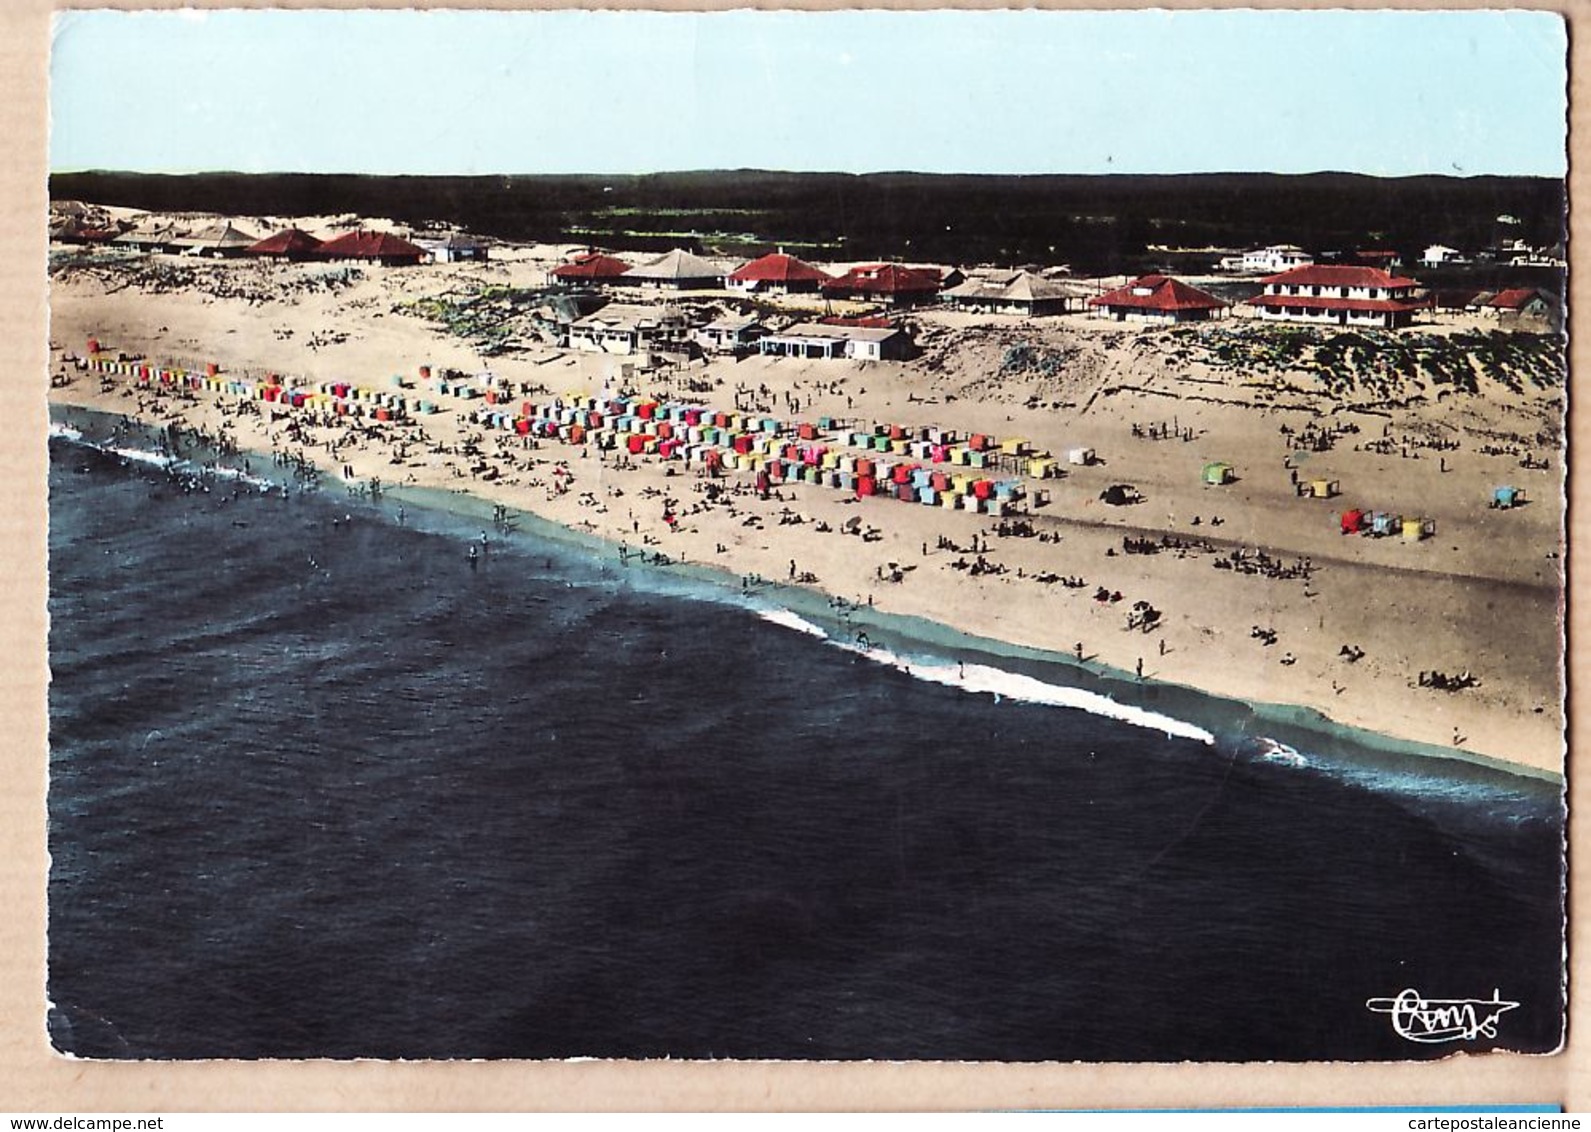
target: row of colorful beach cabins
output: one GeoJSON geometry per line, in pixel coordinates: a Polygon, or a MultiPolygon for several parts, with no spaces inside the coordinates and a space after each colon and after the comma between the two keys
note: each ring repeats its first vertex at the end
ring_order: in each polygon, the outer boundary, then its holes
{"type": "Polygon", "coordinates": [[[390,379],[397,392],[332,380],[309,385],[270,372],[259,381],[224,372],[214,363],[196,369],[116,358],[92,350],[85,365],[98,373],[128,377],[140,386],[178,388],[381,422],[400,421],[439,412],[442,397],[481,405],[459,406],[478,427],[636,456],[682,461],[688,466],[756,474],[759,488],[805,483],[849,493],[1002,517],[1030,496],[1022,475],[994,476],[990,472],[1014,467],[1037,480],[1060,475],[1059,462],[1022,439],[958,434],[941,428],[878,424],[861,427],[831,418],[791,423],[768,417],[632,396],[575,396],[514,405],[507,390],[420,370],[420,381],[431,397],[412,396],[401,374],[390,379]]]}

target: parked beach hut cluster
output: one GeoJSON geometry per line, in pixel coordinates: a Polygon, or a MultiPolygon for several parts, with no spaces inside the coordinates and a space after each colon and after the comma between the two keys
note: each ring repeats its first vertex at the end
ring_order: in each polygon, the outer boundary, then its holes
{"type": "MultiPolygon", "coordinates": [[[[1022,477],[996,478],[983,473],[1001,449],[991,437],[959,439],[945,430],[926,428],[910,432],[901,426],[881,425],[849,432],[841,421],[830,418],[792,424],[770,417],[634,396],[600,397],[564,397],[538,404],[523,402],[515,413],[484,406],[474,410],[473,421],[483,426],[643,457],[680,460],[691,466],[756,474],[759,489],[805,482],[866,498],[878,496],[916,504],[1002,516],[1028,496],[1022,477]]],[[[1054,461],[1032,453],[1024,440],[1007,441],[1008,455],[1028,454],[1034,474],[1044,474],[1054,461]]]]}
{"type": "Polygon", "coordinates": [[[942,428],[846,422],[831,418],[791,422],[751,413],[727,412],[702,405],[635,396],[573,396],[540,403],[515,401],[505,381],[489,376],[432,375],[428,367],[421,367],[417,394],[401,376],[393,377],[390,391],[345,381],[313,381],[270,373],[260,380],[224,372],[213,363],[197,371],[140,359],[113,358],[93,341],[85,366],[106,375],[123,375],[144,386],[157,384],[270,403],[278,408],[314,411],[390,423],[436,412],[443,398],[481,403],[468,410],[473,422],[483,427],[638,456],[680,460],[709,469],[754,473],[761,491],[773,485],[808,483],[864,497],[885,496],[900,501],[1002,517],[1029,496],[1024,477],[1043,479],[1060,474],[1055,459],[1021,438],[966,435],[942,428]]]}
{"type": "Polygon", "coordinates": [[[381,422],[405,420],[415,406],[407,395],[346,382],[311,382],[269,373],[259,380],[225,373],[214,363],[197,370],[140,359],[111,358],[108,354],[92,351],[86,360],[87,369],[101,374],[126,376],[141,387],[162,386],[228,395],[238,399],[264,401],[283,408],[315,410],[381,422]]]}
{"type": "Polygon", "coordinates": [[[1356,507],[1343,511],[1339,517],[1341,535],[1361,534],[1377,538],[1388,537],[1400,537],[1406,542],[1418,542],[1435,535],[1435,521],[1424,516],[1407,516],[1394,512],[1366,509],[1356,507]]]}

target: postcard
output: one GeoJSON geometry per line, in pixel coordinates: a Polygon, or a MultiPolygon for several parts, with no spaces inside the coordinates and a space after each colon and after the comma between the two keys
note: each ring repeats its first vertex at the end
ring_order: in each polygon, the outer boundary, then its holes
{"type": "Polygon", "coordinates": [[[1400,1062],[1558,1054],[1566,1039],[1567,21],[1548,10],[638,11],[101,10],[53,15],[48,178],[48,868],[43,1041],[85,1063],[297,1060],[1105,1064],[1400,1062]]]}

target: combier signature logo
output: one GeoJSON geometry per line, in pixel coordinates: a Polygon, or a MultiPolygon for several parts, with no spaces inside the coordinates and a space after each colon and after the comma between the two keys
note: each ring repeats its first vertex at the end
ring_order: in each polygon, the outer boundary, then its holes
{"type": "Polygon", "coordinates": [[[1520,1003],[1501,999],[1499,991],[1494,989],[1491,999],[1428,999],[1414,989],[1405,989],[1393,998],[1370,998],[1365,1005],[1370,1011],[1390,1016],[1392,1027],[1398,1035],[1412,1042],[1431,1044],[1459,1041],[1472,1041],[1479,1037],[1496,1038],[1501,1015],[1518,1007],[1520,1003]]]}

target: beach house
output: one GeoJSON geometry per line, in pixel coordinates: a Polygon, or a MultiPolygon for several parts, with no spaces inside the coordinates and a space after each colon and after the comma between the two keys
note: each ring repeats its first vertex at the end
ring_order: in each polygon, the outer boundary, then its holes
{"type": "Polygon", "coordinates": [[[1140,277],[1123,286],[1087,300],[1096,315],[1122,321],[1166,322],[1170,323],[1206,320],[1217,316],[1230,306],[1225,301],[1173,278],[1159,274],[1148,274],[1140,277]]]}
{"type": "Polygon", "coordinates": [[[159,224],[141,224],[113,238],[110,242],[114,247],[156,253],[165,253],[182,251],[181,241],[186,239],[186,234],[178,230],[172,223],[159,224]]]}
{"type": "Polygon", "coordinates": [[[628,356],[648,353],[654,350],[674,352],[683,348],[686,336],[686,321],[682,312],[670,306],[613,303],[592,314],[577,319],[569,325],[567,346],[576,351],[628,356]]]}
{"type": "Polygon", "coordinates": [[[245,254],[294,260],[315,259],[323,243],[320,239],[295,227],[291,227],[258,241],[245,250],[245,254]]]}
{"type": "Polygon", "coordinates": [[[426,250],[392,233],[359,229],[352,231],[323,243],[318,254],[319,258],[334,260],[356,260],[379,263],[385,266],[413,266],[423,262],[430,256],[426,250]]]}
{"type": "Polygon", "coordinates": [[[1495,316],[1502,323],[1534,323],[1543,327],[1556,325],[1558,317],[1558,303],[1553,297],[1535,288],[1513,288],[1498,292],[1483,304],[1485,312],[1495,316]]]}
{"type": "Polygon", "coordinates": [[[1398,277],[1378,268],[1323,265],[1312,265],[1295,268],[1263,279],[1264,292],[1248,301],[1261,319],[1393,329],[1409,325],[1415,311],[1429,308],[1429,300],[1415,298],[1416,281],[1398,277]]]}
{"type": "Polygon", "coordinates": [[[571,261],[553,269],[549,274],[551,282],[591,286],[601,286],[624,282],[621,278],[630,271],[630,265],[615,257],[593,251],[588,251],[575,256],[571,261]]]}
{"type": "Polygon", "coordinates": [[[1244,252],[1242,258],[1242,271],[1250,273],[1273,273],[1314,263],[1314,258],[1296,245],[1286,244],[1279,244],[1244,252]]]}
{"type": "Polygon", "coordinates": [[[739,354],[754,349],[759,339],[766,334],[766,328],[753,316],[728,315],[715,320],[696,330],[692,336],[705,352],[719,354],[739,354]]]}
{"type": "Polygon", "coordinates": [[[949,305],[958,310],[1017,315],[1032,317],[1048,316],[1084,309],[1083,297],[1072,286],[1051,280],[1027,271],[991,275],[971,276],[958,285],[944,292],[942,297],[949,305]]]}
{"type": "Polygon", "coordinates": [[[631,269],[627,274],[625,282],[667,289],[686,290],[717,289],[723,285],[725,272],[719,265],[681,249],[675,249],[660,258],[631,269]]]}
{"type": "Polygon", "coordinates": [[[784,331],[763,336],[758,343],[759,351],[765,355],[815,359],[902,360],[909,356],[912,346],[910,337],[900,328],[875,325],[836,325],[820,323],[799,323],[784,331]]]}
{"type": "Polygon", "coordinates": [[[1467,262],[1458,249],[1438,244],[1432,244],[1425,249],[1420,261],[1423,266],[1430,268],[1435,268],[1447,265],[1455,265],[1467,262]]]}
{"type": "Polygon", "coordinates": [[[464,262],[487,262],[489,257],[487,246],[482,242],[464,233],[455,231],[442,238],[416,238],[415,243],[430,253],[434,262],[441,263],[464,262]]]}
{"type": "Polygon", "coordinates": [[[907,305],[934,301],[938,296],[941,285],[941,274],[938,269],[913,267],[886,263],[855,265],[843,275],[822,284],[821,289],[825,297],[876,302],[891,305],[907,305]]]}
{"type": "Polygon", "coordinates": [[[795,257],[776,251],[746,263],[728,275],[725,283],[729,289],[748,293],[780,294],[815,293],[831,278],[825,272],[795,257]]]}

